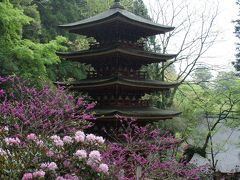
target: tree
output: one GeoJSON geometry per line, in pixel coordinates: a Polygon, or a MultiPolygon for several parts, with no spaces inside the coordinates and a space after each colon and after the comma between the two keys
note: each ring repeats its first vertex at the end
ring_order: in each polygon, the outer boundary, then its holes
{"type": "Polygon", "coordinates": [[[222,79],[219,77],[214,81],[207,83],[211,83],[210,88],[206,88],[202,87],[195,83],[189,82],[178,89],[177,96],[177,100],[181,105],[183,112],[183,117],[187,125],[185,128],[181,129],[182,135],[185,139],[188,145],[184,153],[185,156],[182,160],[189,162],[196,153],[203,157],[208,158],[211,163],[212,168],[215,172],[217,163],[215,158],[216,152],[215,141],[214,143],[213,137],[219,130],[221,127],[220,125],[230,126],[235,128],[239,126],[238,117],[239,116],[240,88],[240,81],[236,77],[231,75],[233,73],[228,73],[227,77],[231,77],[231,79],[226,78],[222,79]],[[211,156],[207,156],[208,153],[211,156]]]}
{"type": "MultiPolygon", "coordinates": [[[[214,22],[216,18],[218,13],[218,9],[216,4],[208,8],[206,7],[200,12],[192,7],[191,6],[191,1],[186,1],[182,0],[178,1],[168,0],[153,0],[147,1],[149,5],[151,19],[156,22],[166,25],[175,26],[174,30],[168,33],[161,35],[157,36],[155,43],[160,45],[160,52],[164,54],[169,53],[174,53],[178,56],[172,60],[167,63],[159,65],[160,70],[159,74],[164,77],[158,77],[163,80],[168,80],[166,76],[164,75],[164,71],[174,63],[177,67],[177,73],[176,77],[173,81],[178,81],[181,85],[194,70],[199,60],[206,52],[212,45],[217,37],[217,34],[214,30],[214,22]]],[[[169,98],[166,98],[166,105],[169,106],[173,105],[173,100],[178,88],[178,86],[172,90],[169,98]]]]}
{"type": "Polygon", "coordinates": [[[37,8],[36,4],[34,4],[34,0],[23,0],[25,1],[19,0],[10,0],[14,7],[22,10],[25,15],[31,18],[31,21],[23,26],[23,31],[22,33],[23,39],[29,39],[36,42],[39,42],[39,37],[41,33],[41,23],[40,14],[37,8]]]}
{"type": "MultiPolygon", "coordinates": [[[[236,61],[234,62],[233,63],[234,66],[237,71],[239,71],[240,69],[240,45],[239,41],[240,37],[240,19],[234,21],[235,25],[235,34],[237,38],[238,42],[236,45],[236,52],[237,50],[235,57],[236,55],[236,61]]],[[[236,3],[238,6],[240,10],[240,1],[238,0],[236,0],[236,3]]],[[[237,15],[240,16],[240,14],[237,15]]]]}
{"type": "Polygon", "coordinates": [[[208,69],[210,68],[204,65],[200,65],[198,66],[197,66],[193,72],[193,78],[194,82],[198,83],[198,84],[204,88],[207,88],[207,85],[209,81],[210,81],[213,76],[211,73],[210,69],[208,69]]]}
{"type": "Polygon", "coordinates": [[[66,39],[62,37],[59,37],[53,40],[46,44],[36,43],[28,39],[23,39],[22,34],[24,26],[29,24],[33,19],[25,15],[23,10],[13,6],[8,0],[4,0],[3,2],[0,2],[0,32],[0,46],[2,47],[0,50],[0,67],[1,65],[0,75],[16,75],[27,78],[31,78],[37,80],[47,80],[46,65],[60,62],[59,57],[55,53],[55,51],[60,50],[67,50],[63,45],[66,41],[66,39]]]}

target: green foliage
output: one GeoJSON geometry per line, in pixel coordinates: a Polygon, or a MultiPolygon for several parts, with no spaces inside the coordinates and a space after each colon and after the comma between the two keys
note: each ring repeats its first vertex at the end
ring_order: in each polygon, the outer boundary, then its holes
{"type": "Polygon", "coordinates": [[[53,40],[46,44],[35,43],[29,40],[22,40],[13,50],[13,54],[18,61],[17,62],[18,67],[22,67],[20,68],[22,69],[19,68],[17,73],[16,74],[26,78],[32,78],[47,79],[47,74],[46,65],[50,65],[59,63],[60,61],[59,57],[55,54],[55,51],[60,50],[66,50],[66,48],[61,44],[66,43],[66,38],[62,37],[57,37],[56,40],[53,40]]]}
{"type": "MultiPolygon", "coordinates": [[[[0,2],[0,18],[1,16],[0,23],[0,36],[1,34],[0,44],[1,48],[5,48],[14,47],[18,40],[20,40],[22,35],[22,29],[24,25],[29,24],[32,19],[24,14],[22,10],[13,7],[13,5],[7,0],[2,0],[4,1],[0,2]]],[[[9,53],[8,51],[4,51],[2,52],[9,53]]]]}
{"type": "Polygon", "coordinates": [[[22,29],[24,25],[29,24],[31,20],[28,16],[24,15],[23,11],[13,7],[13,5],[7,0],[3,0],[5,1],[0,2],[0,44],[1,47],[0,52],[0,69],[1,67],[0,73],[1,75],[5,75],[14,73],[17,69],[18,68],[13,58],[11,58],[12,54],[12,50],[18,43],[21,39],[22,33],[22,29]]]}
{"type": "Polygon", "coordinates": [[[61,63],[57,64],[55,64],[47,66],[47,70],[48,76],[51,80],[56,82],[57,81],[67,81],[71,79],[72,81],[73,79],[76,80],[85,79],[86,77],[86,73],[85,69],[86,69],[85,65],[81,64],[80,64],[77,62],[71,62],[63,60],[62,59],[61,63]]]}
{"type": "Polygon", "coordinates": [[[205,88],[208,88],[207,85],[209,81],[210,81],[213,76],[211,73],[210,69],[208,67],[201,65],[203,66],[198,66],[193,73],[193,77],[194,81],[198,83],[201,86],[205,88]]]}
{"type": "Polygon", "coordinates": [[[66,38],[61,37],[57,37],[56,40],[53,40],[45,44],[35,43],[31,40],[22,38],[22,33],[24,25],[28,25],[33,19],[29,17],[24,14],[23,10],[13,6],[10,2],[6,0],[0,3],[0,17],[1,15],[0,24],[1,28],[0,43],[1,48],[0,53],[1,68],[0,73],[2,75],[9,75],[16,74],[16,75],[37,80],[42,79],[47,79],[47,73],[45,65],[49,65],[59,63],[60,61],[59,57],[55,53],[55,51],[60,50],[64,51],[67,49],[62,45],[66,44],[66,38]]]}
{"type": "Polygon", "coordinates": [[[41,25],[40,14],[37,8],[37,5],[33,3],[36,1],[32,0],[11,0],[11,2],[14,6],[15,7],[20,9],[23,10],[24,14],[32,18],[31,22],[23,27],[23,38],[31,39],[32,40],[38,42],[39,40],[39,36],[41,33],[41,25]]]}
{"type": "MultiPolygon", "coordinates": [[[[229,127],[235,128],[240,125],[238,119],[239,115],[240,87],[240,80],[235,76],[231,73],[222,72],[224,73],[219,73],[219,75],[214,82],[208,83],[207,88],[197,84],[188,83],[181,86],[177,92],[175,102],[182,112],[182,115],[180,119],[177,119],[170,123],[172,123],[180,121],[183,124],[177,123],[180,125],[175,127],[174,132],[181,132],[183,138],[187,138],[191,137],[191,144],[198,146],[201,146],[205,140],[206,137],[209,132],[208,126],[213,127],[216,122],[220,119],[219,124],[223,123],[229,127]]],[[[218,126],[212,130],[212,134],[216,133],[218,129],[218,126]]],[[[167,127],[171,126],[171,124],[167,124],[167,127]]]]}

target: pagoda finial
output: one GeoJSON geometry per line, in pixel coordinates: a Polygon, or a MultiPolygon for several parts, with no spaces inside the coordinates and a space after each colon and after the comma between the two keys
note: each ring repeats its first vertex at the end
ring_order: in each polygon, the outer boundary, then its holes
{"type": "Polygon", "coordinates": [[[124,9],[123,5],[122,7],[120,1],[121,0],[115,0],[113,5],[112,5],[110,9],[121,8],[119,9],[124,9]]]}

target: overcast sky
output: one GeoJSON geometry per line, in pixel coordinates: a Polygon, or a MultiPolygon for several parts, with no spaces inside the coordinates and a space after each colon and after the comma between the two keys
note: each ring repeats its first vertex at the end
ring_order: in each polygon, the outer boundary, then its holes
{"type": "MultiPolygon", "coordinates": [[[[235,60],[235,45],[236,39],[233,32],[234,32],[234,25],[231,21],[236,19],[238,11],[238,7],[235,3],[235,0],[191,0],[189,2],[191,6],[201,13],[203,6],[207,6],[205,7],[214,9],[216,2],[219,4],[219,14],[215,22],[214,29],[220,32],[221,32],[218,37],[216,42],[215,43],[204,56],[201,60],[202,61],[206,63],[210,64],[214,66],[214,68],[222,68],[218,70],[226,70],[232,68],[231,63],[231,62],[235,60]]],[[[155,0],[144,0],[144,2],[148,7],[150,3],[152,5],[153,5],[155,0]]],[[[172,0],[177,3],[181,0],[172,0]]],[[[189,0],[185,0],[184,2],[188,1],[189,0]]]]}

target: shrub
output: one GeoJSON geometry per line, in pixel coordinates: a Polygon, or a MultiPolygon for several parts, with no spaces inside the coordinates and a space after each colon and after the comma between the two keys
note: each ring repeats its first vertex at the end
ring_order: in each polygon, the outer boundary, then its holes
{"type": "Polygon", "coordinates": [[[61,137],[57,135],[47,136],[38,136],[33,133],[20,137],[12,136],[7,127],[2,127],[0,130],[0,179],[21,179],[25,180],[36,179],[50,179],[63,180],[94,179],[106,179],[108,175],[108,165],[102,162],[102,156],[100,152],[105,149],[104,138],[96,136],[92,134],[86,135],[81,131],[76,131],[74,134],[61,137]]]}
{"type": "Polygon", "coordinates": [[[167,133],[163,134],[158,130],[153,130],[150,126],[140,127],[134,119],[130,119],[122,117],[118,117],[122,124],[122,128],[120,130],[113,132],[115,142],[108,145],[107,151],[103,154],[104,158],[104,161],[110,164],[110,173],[114,180],[115,179],[134,180],[138,178],[142,179],[147,178],[152,178],[161,177],[161,179],[176,179],[180,178],[187,179],[198,179],[208,171],[208,169],[206,166],[196,167],[194,165],[188,164],[178,163],[175,158],[176,151],[180,141],[175,139],[174,137],[167,133]]]}
{"type": "Polygon", "coordinates": [[[19,132],[32,133],[30,132],[39,133],[51,134],[58,133],[67,133],[83,127],[89,125],[86,120],[91,121],[95,119],[93,115],[89,111],[94,107],[94,103],[89,103],[81,97],[76,98],[73,95],[67,94],[65,90],[61,87],[54,88],[50,89],[47,85],[43,85],[40,87],[35,87],[28,81],[15,77],[8,77],[6,78],[0,77],[0,85],[8,86],[4,90],[0,88],[0,123],[3,125],[8,125],[12,133],[14,129],[19,132]]]}

